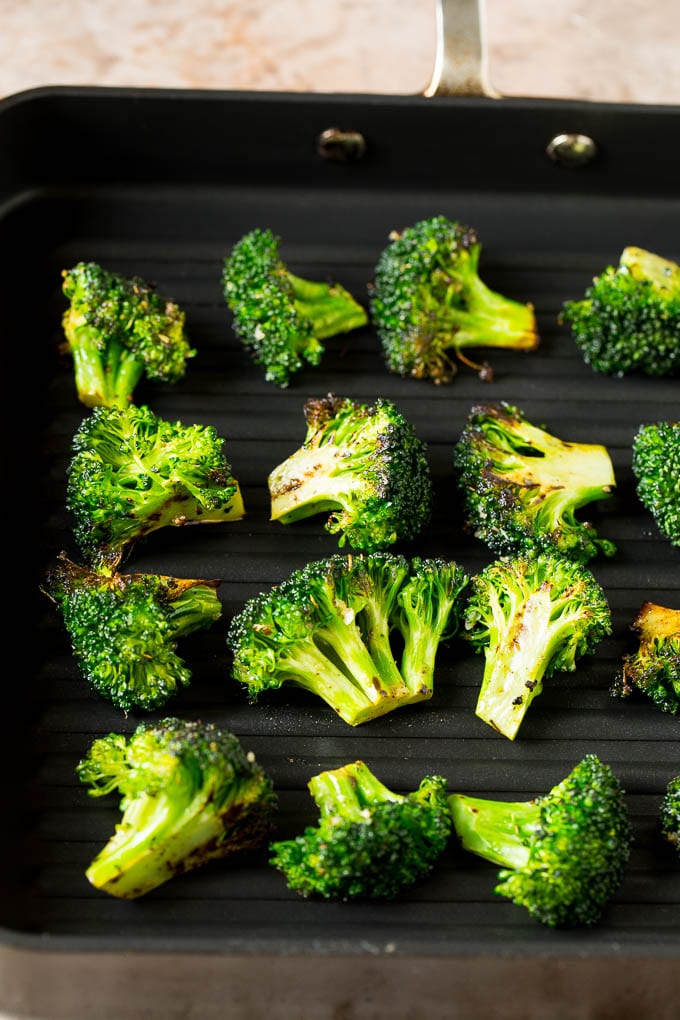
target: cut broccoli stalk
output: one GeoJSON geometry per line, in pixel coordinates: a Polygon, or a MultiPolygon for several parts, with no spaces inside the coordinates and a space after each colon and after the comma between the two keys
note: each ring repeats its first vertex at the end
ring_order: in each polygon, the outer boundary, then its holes
{"type": "Polygon", "coordinates": [[[319,811],[318,825],[307,827],[302,835],[294,839],[272,843],[270,863],[285,875],[289,887],[302,895],[344,900],[360,899],[393,899],[402,891],[429,874],[446,847],[452,825],[446,797],[446,780],[439,776],[426,776],[415,792],[404,795],[396,794],[378,779],[363,761],[356,762],[314,776],[307,785],[319,811]]]}
{"type": "Polygon", "coordinates": [[[464,849],[501,867],[495,891],[527,909],[531,916],[549,927],[565,927],[595,924],[620,885],[629,859],[632,833],[629,813],[621,784],[610,768],[590,753],[584,757],[567,776],[546,795],[526,802],[507,802],[455,793],[449,797],[454,829],[464,849]]]}

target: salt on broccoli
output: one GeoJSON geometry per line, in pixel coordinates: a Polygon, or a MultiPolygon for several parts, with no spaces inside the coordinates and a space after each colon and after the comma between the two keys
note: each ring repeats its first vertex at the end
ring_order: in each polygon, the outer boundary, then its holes
{"type": "Polygon", "coordinates": [[[680,426],[680,421],[659,421],[640,425],[633,439],[632,448],[632,468],[636,483],[636,492],[641,503],[651,514],[662,536],[666,538],[675,546],[680,546],[680,426]]]}
{"type": "Polygon", "coordinates": [[[337,769],[323,772],[313,777],[307,785],[319,811],[319,821],[294,839],[272,842],[270,863],[285,876],[289,888],[305,897],[317,897],[333,900],[391,900],[429,874],[446,848],[452,827],[447,798],[447,781],[439,775],[426,776],[414,792],[397,794],[384,785],[363,761],[358,760],[337,769]]]}
{"type": "Polygon", "coordinates": [[[563,440],[549,432],[544,426],[533,424],[519,408],[505,402],[480,404],[473,407],[454,447],[453,462],[457,485],[462,495],[465,527],[497,553],[506,554],[553,551],[585,563],[600,554],[611,556],[616,552],[616,544],[598,536],[595,525],[577,517],[577,511],[589,504],[609,498],[617,485],[609,451],[603,445],[563,440]]]}
{"type": "Polygon", "coordinates": [[[226,642],[233,655],[233,675],[254,701],[264,692],[290,683],[320,697],[349,725],[356,726],[407,705],[429,700],[433,695],[435,659],[439,646],[458,632],[463,593],[469,577],[454,561],[414,559],[410,563],[396,554],[382,553],[353,556],[336,555],[306,564],[276,586],[249,599],[230,624],[226,642]]]}
{"type": "Polygon", "coordinates": [[[77,767],[77,774],[94,798],[118,792],[122,816],[111,837],[88,866],[85,876],[94,887],[112,896],[127,900],[140,898],[171,879],[212,861],[265,846],[270,836],[277,799],[271,780],[234,734],[211,723],[169,717],[153,723],[140,723],[131,735],[112,733],[95,740],[77,767]]]}
{"type": "Polygon", "coordinates": [[[661,835],[680,855],[680,775],[674,777],[668,782],[661,802],[659,818],[661,835]]]}
{"type": "Polygon", "coordinates": [[[596,372],[611,376],[623,376],[631,372],[656,377],[672,375],[680,368],[680,265],[642,248],[630,246],[623,249],[617,266],[609,265],[592,281],[581,299],[564,302],[560,319],[569,326],[574,341],[585,362],[596,372]]]}
{"type": "Polygon", "coordinates": [[[582,564],[555,554],[539,554],[503,558],[490,564],[471,579],[461,635],[468,640],[475,651],[485,656],[483,677],[476,708],[476,715],[510,741],[515,739],[531,703],[543,691],[543,681],[559,671],[574,671],[578,660],[584,655],[593,653],[600,641],[611,633],[611,613],[605,593],[589,569],[582,564]]]}
{"type": "Polygon", "coordinates": [[[81,552],[93,566],[103,564],[115,568],[128,554],[133,544],[161,527],[228,522],[242,519],[245,513],[240,487],[226,456],[224,440],[212,426],[166,421],[144,406],[129,405],[125,408],[96,407],[82,422],[72,440],[73,455],[67,469],[66,506],[73,518],[74,536],[81,552]]]}
{"type": "Polygon", "coordinates": [[[618,697],[627,697],[638,691],[646,695],[661,710],[674,715],[680,710],[680,610],[669,608],[648,600],[643,603],[631,627],[637,638],[637,649],[623,656],[622,668],[613,685],[611,693],[618,697]]]}
{"type": "Polygon", "coordinates": [[[414,539],[430,520],[433,490],[425,443],[417,436],[414,428],[391,401],[381,398],[370,404],[331,394],[323,398],[309,398],[304,405],[306,435],[302,444],[272,470],[268,478],[272,520],[287,525],[311,516],[332,512],[325,522],[325,531],[337,536],[340,548],[346,543],[356,550],[368,552],[385,548],[397,542],[414,539]]]}
{"type": "Polygon", "coordinates": [[[136,276],[130,278],[105,269],[94,262],[80,262],[63,273],[62,291],[69,304],[61,319],[65,338],[64,350],[72,356],[76,388],[79,400],[88,407],[100,406],[125,407],[132,401],[135,389],[141,378],[173,384],[185,376],[187,360],[196,355],[185,333],[185,312],[173,301],[158,293],[155,286],[136,276]]]}
{"type": "Polygon", "coordinates": [[[394,231],[378,259],[370,289],[370,307],[372,320],[378,332],[388,371],[401,376],[432,380],[436,384],[449,384],[457,373],[457,360],[477,370],[483,380],[490,381],[494,375],[489,364],[478,365],[463,352],[470,348],[491,348],[520,351],[533,351],[539,343],[533,306],[504,296],[490,289],[479,276],[481,245],[473,228],[439,215],[419,221],[400,232],[394,231]]]}
{"type": "Polygon", "coordinates": [[[514,802],[480,798],[454,792],[449,798],[455,832],[464,849],[501,867],[495,892],[527,910],[534,919],[551,928],[591,926],[599,920],[623,880],[630,855],[632,832],[629,812],[621,783],[610,767],[593,754],[587,754],[565,778],[544,795],[528,801],[514,802]]]}
{"type": "Polygon", "coordinates": [[[224,298],[233,316],[234,331],[256,364],[264,367],[266,380],[286,388],[292,376],[307,364],[317,367],[326,351],[324,341],[368,324],[368,313],[347,290],[337,282],[316,282],[292,274],[280,252],[281,238],[268,229],[255,228],[243,236],[224,260],[222,278],[224,298]]]}
{"type": "Polygon", "coordinates": [[[59,609],[79,668],[93,690],[125,712],[138,709],[149,711],[161,708],[182,688],[191,682],[191,670],[177,652],[177,641],[199,630],[206,629],[221,617],[222,609],[217,593],[219,580],[180,579],[162,575],[97,572],[74,563],[62,552],[56,562],[46,573],[41,589],[59,609]]]}

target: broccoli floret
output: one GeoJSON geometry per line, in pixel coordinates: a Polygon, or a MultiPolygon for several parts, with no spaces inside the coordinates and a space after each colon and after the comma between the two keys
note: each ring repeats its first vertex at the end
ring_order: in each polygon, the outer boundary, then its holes
{"type": "Polygon", "coordinates": [[[671,779],[666,786],[660,809],[660,824],[662,836],[680,853],[680,775],[671,779]]]}
{"type": "Polygon", "coordinates": [[[680,476],[680,421],[659,421],[640,426],[633,439],[632,454],[632,468],[636,481],[637,495],[643,505],[651,514],[661,534],[675,546],[680,546],[680,486],[678,480],[680,476]]]}
{"type": "Polygon", "coordinates": [[[622,669],[611,689],[612,696],[627,697],[637,690],[647,695],[658,708],[670,714],[677,714],[680,708],[680,610],[671,609],[646,600],[642,605],[631,627],[638,639],[638,646],[634,652],[624,655],[622,669]]]}
{"type": "Polygon", "coordinates": [[[264,691],[279,688],[287,681],[319,696],[348,724],[355,726],[407,705],[427,700],[433,695],[435,655],[439,644],[457,632],[459,597],[469,578],[455,562],[414,559],[410,564],[403,558],[386,552],[360,556],[334,556],[307,564],[279,584],[249,600],[231,622],[226,641],[233,654],[233,675],[246,689],[253,702],[264,691]]]}
{"type": "Polygon", "coordinates": [[[560,320],[569,324],[574,341],[584,360],[598,373],[619,377],[633,372],[655,377],[671,375],[680,368],[680,265],[638,247],[627,247],[622,250],[618,266],[607,266],[585,291],[583,299],[564,302],[560,320]]]}
{"type": "Polygon", "coordinates": [[[82,553],[94,564],[104,563],[113,568],[128,554],[133,543],[161,527],[240,520],[245,514],[239,483],[233,476],[224,449],[224,441],[212,426],[165,421],[145,406],[130,405],[126,408],[96,407],[81,424],[72,441],[73,456],[67,470],[67,509],[74,518],[74,535],[82,553]]]}
{"type": "Polygon", "coordinates": [[[461,632],[477,653],[485,655],[484,674],[476,708],[477,716],[507,738],[514,740],[531,703],[542,691],[543,680],[558,671],[574,671],[579,658],[594,651],[599,642],[611,633],[611,612],[604,592],[588,567],[555,554],[540,554],[533,556],[511,557],[494,562],[471,579],[471,593],[464,611],[464,628],[461,632]]]}
{"type": "Polygon", "coordinates": [[[185,314],[176,303],[158,294],[154,287],[137,276],[130,278],[111,272],[92,262],[80,262],[71,269],[63,271],[63,293],[70,303],[61,320],[66,340],[65,349],[72,354],[76,387],[79,400],[88,407],[100,406],[125,407],[132,401],[135,388],[143,375],[154,381],[174,383],[184,377],[187,360],[196,355],[185,334],[185,314]]]}
{"type": "Polygon", "coordinates": [[[77,767],[78,778],[90,787],[89,795],[97,797],[118,791],[122,817],[111,838],[87,868],[86,877],[95,888],[122,899],[133,899],[144,895],[172,878],[212,861],[265,845],[270,835],[277,800],[271,780],[233,734],[210,723],[168,717],[154,723],[141,723],[131,735],[112,733],[95,740],[77,767]]]}
{"type": "Polygon", "coordinates": [[[598,537],[593,523],[580,521],[575,512],[584,505],[610,497],[616,485],[613,466],[607,449],[601,445],[564,441],[548,432],[545,427],[532,424],[518,407],[503,402],[474,406],[454,447],[453,462],[458,486],[462,494],[466,528],[498,554],[557,552],[584,563],[601,554],[611,557],[616,551],[615,543],[598,537]]]}
{"type": "Polygon", "coordinates": [[[218,580],[180,579],[161,575],[96,572],[71,562],[62,552],[57,562],[46,574],[41,590],[59,607],[79,667],[92,688],[126,713],[137,708],[149,711],[162,707],[181,687],[189,684],[192,673],[176,652],[178,639],[211,625],[221,617],[221,604],[217,594],[218,580]]]}
{"type": "Polygon", "coordinates": [[[590,926],[597,922],[622,882],[630,855],[632,831],[624,790],[608,764],[602,763],[595,754],[587,754],[573,769],[570,774],[545,795],[526,802],[506,802],[454,793],[449,798],[455,831],[464,849],[501,866],[495,892],[524,907],[536,920],[550,927],[590,926]]]}
{"type": "Polygon", "coordinates": [[[416,791],[403,795],[396,794],[379,781],[363,761],[356,761],[340,768],[315,775],[307,785],[319,810],[318,825],[307,827],[298,838],[271,843],[270,863],[285,875],[289,888],[306,897],[313,896],[346,901],[356,899],[391,899],[429,874],[446,847],[452,826],[447,800],[447,781],[437,774],[425,777],[416,791]]]}
{"type": "Polygon", "coordinates": [[[368,324],[368,314],[346,289],[336,282],[317,282],[298,277],[290,271],[280,255],[281,238],[268,229],[254,229],[242,237],[224,260],[222,280],[225,300],[233,315],[233,326],[236,334],[257,365],[264,366],[266,380],[284,388],[289,385],[291,376],[302,368],[305,362],[316,367],[321,362],[325,349],[322,341],[368,324]]]}
{"type": "Polygon", "coordinates": [[[454,358],[479,371],[482,379],[489,381],[494,377],[489,364],[477,365],[462,353],[469,347],[498,348],[527,351],[535,350],[539,343],[533,306],[516,301],[493,291],[482,282],[479,273],[480,244],[474,229],[440,215],[420,221],[402,231],[390,234],[390,244],[380,253],[371,287],[370,309],[389,371],[397,375],[430,379],[438,384],[450,383],[458,371],[454,358]]]}
{"type": "Polygon", "coordinates": [[[271,504],[271,520],[289,524],[311,516],[332,511],[325,524],[325,530],[339,537],[338,543],[341,548],[346,542],[355,549],[368,552],[384,548],[398,541],[413,539],[431,519],[432,485],[425,443],[416,436],[414,429],[391,401],[380,398],[370,405],[330,394],[324,398],[308,399],[303,406],[307,429],[304,443],[271,471],[268,480],[271,504]]]}

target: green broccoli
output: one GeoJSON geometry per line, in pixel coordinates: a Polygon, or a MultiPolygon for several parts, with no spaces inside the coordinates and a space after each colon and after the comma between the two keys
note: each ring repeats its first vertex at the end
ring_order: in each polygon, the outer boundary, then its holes
{"type": "Polygon", "coordinates": [[[560,320],[570,326],[573,339],[585,362],[597,373],[620,377],[633,372],[655,377],[671,375],[680,367],[680,265],[638,247],[627,247],[622,250],[618,266],[607,266],[585,291],[583,299],[564,302],[560,320]]]}
{"type": "Polygon", "coordinates": [[[587,754],[572,770],[569,775],[543,796],[524,802],[511,802],[473,797],[455,792],[449,797],[454,829],[464,849],[501,866],[495,892],[524,907],[534,919],[550,927],[590,926],[597,922],[622,882],[630,855],[632,829],[624,792],[612,769],[593,754],[587,754]]]}
{"type": "Polygon", "coordinates": [[[233,314],[234,331],[256,364],[264,367],[266,380],[284,388],[289,385],[291,376],[302,368],[305,362],[316,367],[321,362],[325,348],[322,341],[368,324],[368,313],[339,283],[317,282],[298,277],[290,271],[280,255],[281,238],[266,230],[257,228],[249,232],[238,241],[224,260],[222,280],[225,301],[233,314]]]}
{"type": "Polygon", "coordinates": [[[676,776],[669,781],[664,792],[660,810],[660,824],[662,837],[680,854],[680,776],[676,776]]]}
{"type": "Polygon", "coordinates": [[[641,503],[651,514],[661,534],[675,546],[680,546],[680,421],[661,421],[640,425],[633,439],[632,452],[632,468],[636,483],[636,491],[641,503]]]}
{"type": "Polygon", "coordinates": [[[78,778],[90,787],[90,796],[97,797],[118,791],[122,818],[110,839],[87,868],[86,877],[94,887],[121,899],[139,898],[172,878],[215,860],[264,846],[269,838],[277,800],[272,782],[250,753],[246,753],[235,735],[212,724],[169,717],[154,723],[141,723],[129,737],[115,732],[95,740],[77,767],[78,778]]]}
{"type": "Polygon", "coordinates": [[[574,671],[579,658],[594,651],[598,643],[611,633],[611,612],[603,590],[586,566],[555,554],[538,554],[533,556],[509,557],[492,563],[471,579],[471,593],[464,611],[464,628],[461,632],[477,653],[485,655],[483,679],[476,707],[476,715],[510,740],[514,740],[531,703],[542,691],[543,680],[558,671],[574,671]]]}
{"type": "Polygon", "coordinates": [[[219,582],[177,578],[159,575],[96,572],[73,563],[61,552],[56,564],[47,571],[41,590],[59,607],[78,664],[91,687],[126,713],[137,708],[148,711],[162,707],[180,688],[189,684],[192,673],[176,652],[178,639],[211,625],[221,617],[222,608],[217,593],[219,582]]]}
{"type": "Polygon", "coordinates": [[[605,446],[564,441],[551,434],[544,427],[532,424],[518,407],[502,402],[497,404],[483,404],[473,407],[454,447],[453,462],[457,484],[462,494],[465,527],[498,554],[557,552],[584,563],[601,553],[609,557],[616,552],[615,543],[598,537],[594,524],[579,520],[575,512],[584,505],[610,497],[616,485],[613,466],[605,446]]]}
{"type": "Polygon", "coordinates": [[[126,408],[96,407],[81,424],[72,441],[73,456],[68,466],[66,507],[74,518],[74,536],[83,555],[94,564],[114,568],[128,554],[133,543],[161,527],[240,520],[245,514],[239,482],[234,478],[224,450],[224,441],[212,426],[165,421],[145,406],[130,405],[126,408]]]}
{"type": "Polygon", "coordinates": [[[231,622],[226,641],[233,654],[233,674],[254,701],[265,690],[278,689],[287,681],[321,697],[347,724],[355,726],[404,706],[427,700],[433,695],[435,655],[440,644],[458,632],[460,597],[469,577],[454,561],[414,559],[411,563],[392,553],[376,553],[363,556],[333,556],[306,564],[270,590],[251,598],[231,622]]]}
{"type": "Polygon", "coordinates": [[[315,896],[346,901],[357,899],[391,899],[429,874],[444,851],[450,837],[452,822],[447,800],[447,781],[437,774],[425,777],[416,791],[403,795],[394,793],[380,781],[363,761],[356,761],[340,768],[313,776],[308,785],[320,816],[316,827],[309,826],[296,838],[272,843],[270,863],[286,877],[289,888],[306,897],[315,896]]]}
{"type": "Polygon", "coordinates": [[[500,295],[485,285],[479,275],[480,244],[474,229],[440,215],[420,221],[400,232],[392,232],[389,245],[380,253],[370,288],[370,308],[373,322],[378,332],[388,370],[396,375],[430,379],[437,384],[450,383],[458,370],[452,355],[465,364],[479,371],[481,378],[489,382],[494,377],[489,364],[478,365],[463,354],[464,348],[477,347],[532,351],[539,343],[533,306],[500,295]]]}
{"type": "Polygon", "coordinates": [[[417,437],[413,428],[391,401],[379,398],[371,405],[329,394],[326,398],[309,399],[303,404],[307,428],[304,443],[272,470],[268,479],[271,504],[271,520],[287,524],[332,510],[324,529],[331,534],[338,534],[340,548],[347,542],[356,550],[371,552],[386,547],[398,541],[413,539],[431,519],[432,485],[425,444],[417,437]]]}
{"type": "Polygon", "coordinates": [[[61,320],[66,340],[64,349],[72,355],[76,388],[79,400],[88,407],[100,406],[125,407],[131,402],[137,384],[144,374],[150,380],[174,383],[184,377],[187,360],[196,355],[185,334],[185,314],[176,303],[158,294],[154,287],[138,277],[129,278],[106,270],[94,262],[81,262],[63,273],[63,293],[70,303],[61,320]]]}
{"type": "Polygon", "coordinates": [[[658,708],[670,714],[677,714],[680,709],[680,611],[665,607],[650,601],[644,601],[631,627],[638,638],[638,645],[634,652],[624,655],[622,670],[612,686],[612,696],[627,697],[637,690],[647,695],[658,708]]]}

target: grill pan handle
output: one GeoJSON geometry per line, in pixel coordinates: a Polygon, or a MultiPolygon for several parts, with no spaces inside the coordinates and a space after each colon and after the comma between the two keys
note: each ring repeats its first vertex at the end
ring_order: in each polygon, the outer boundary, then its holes
{"type": "Polygon", "coordinates": [[[487,79],[487,57],[484,24],[483,0],[435,0],[436,30],[436,43],[435,60],[431,80],[423,94],[428,97],[443,96],[478,96],[499,98],[499,94],[493,90],[487,79]]]}

